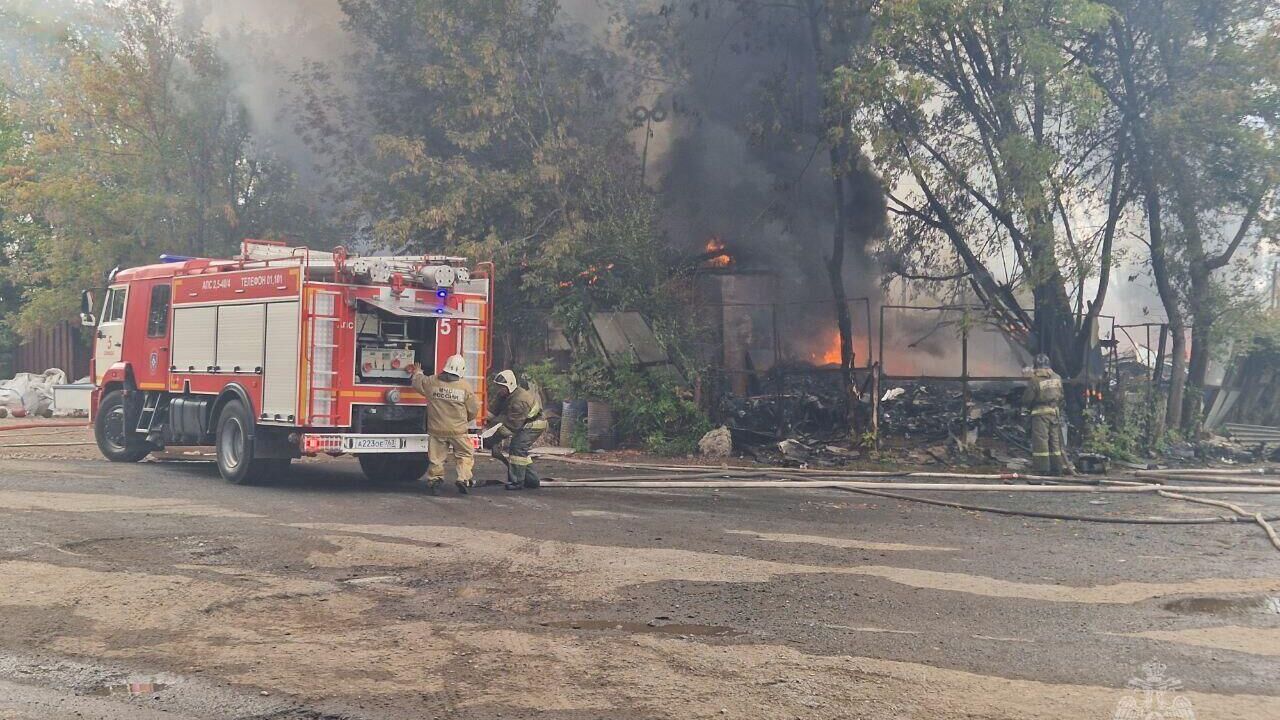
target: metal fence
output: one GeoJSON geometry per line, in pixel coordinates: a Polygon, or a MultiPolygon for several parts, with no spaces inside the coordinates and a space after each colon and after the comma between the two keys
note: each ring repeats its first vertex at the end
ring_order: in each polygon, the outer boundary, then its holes
{"type": "MultiPolygon", "coordinates": [[[[1150,381],[1157,383],[1166,381],[1165,364],[1171,365],[1173,335],[1168,323],[1152,322],[1114,325],[1111,337],[1119,342],[1121,336],[1131,344],[1134,361],[1151,369],[1150,381]]],[[[1120,342],[1113,344],[1110,362],[1113,368],[1120,362],[1120,342]]],[[[1190,348],[1189,334],[1193,328],[1187,326],[1184,331],[1188,335],[1186,348],[1190,348]]]]}
{"type": "MultiPolygon", "coordinates": [[[[1018,329],[1006,327],[983,305],[881,305],[877,347],[882,379],[892,381],[1020,381],[1024,379],[1021,369],[1030,363],[1030,354],[1017,338],[1018,329]]],[[[1106,372],[1100,355],[1085,364],[1080,380],[1089,381],[1100,379],[1106,372]]],[[[1110,323],[1113,338],[1117,329],[1113,315],[1098,315],[1099,323],[1110,323]]]]}
{"type": "MultiPolygon", "coordinates": [[[[830,300],[772,300],[778,295],[774,279],[762,275],[745,280],[750,286],[724,289],[714,299],[702,296],[694,309],[705,329],[694,350],[706,367],[697,390],[699,403],[719,421],[730,421],[735,410],[741,411],[746,401],[760,430],[781,437],[796,413],[792,405],[804,402],[804,397],[842,398],[838,325],[834,302],[830,300]]],[[[860,383],[874,372],[873,328],[870,298],[861,297],[847,300],[853,339],[853,374],[860,383]]],[[[844,415],[828,402],[833,414],[844,415]]]]}
{"type": "MultiPolygon", "coordinates": [[[[1006,326],[983,305],[881,305],[878,333],[878,390],[887,384],[916,382],[960,384],[960,393],[956,406],[956,421],[967,428],[972,421],[973,383],[1008,383],[1025,381],[1022,369],[1032,361],[1025,340],[1017,335],[1030,330],[1006,326]]],[[[1089,353],[1079,376],[1063,379],[1067,384],[1078,387],[1087,403],[1094,396],[1091,390],[1114,373],[1114,345],[1097,336],[1097,349],[1089,353]],[[1108,345],[1112,348],[1110,358],[1101,350],[1108,345]]],[[[1113,339],[1118,327],[1113,315],[1098,315],[1098,327],[1110,326],[1110,335],[1113,339]]],[[[879,397],[872,397],[874,431],[878,431],[882,418],[879,397]]],[[[1077,323],[1085,317],[1077,313],[1077,323]]]]}

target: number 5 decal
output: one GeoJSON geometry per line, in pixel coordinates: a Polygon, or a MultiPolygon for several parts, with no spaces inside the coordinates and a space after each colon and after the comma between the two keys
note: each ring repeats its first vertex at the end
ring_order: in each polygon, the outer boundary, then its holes
{"type": "Polygon", "coordinates": [[[452,331],[452,323],[450,318],[444,318],[440,320],[440,335],[450,335],[452,331]]]}

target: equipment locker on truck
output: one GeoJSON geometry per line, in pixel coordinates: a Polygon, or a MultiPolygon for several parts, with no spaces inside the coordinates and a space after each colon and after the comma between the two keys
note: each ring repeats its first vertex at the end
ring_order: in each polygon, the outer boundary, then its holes
{"type": "Polygon", "coordinates": [[[469,268],[464,258],[441,256],[351,257],[342,249],[325,252],[248,239],[235,259],[165,258],[163,263],[114,272],[96,318],[92,294],[85,292],[83,320],[94,328],[91,411],[97,444],[107,459],[129,463],[168,446],[214,444],[220,474],[237,484],[286,471],[292,458],[318,454],[355,454],[371,481],[399,481],[420,478],[426,470],[425,399],[411,388],[408,367],[417,364],[429,372],[455,353],[465,355],[473,388],[484,399],[492,322],[492,264],[469,268]]]}

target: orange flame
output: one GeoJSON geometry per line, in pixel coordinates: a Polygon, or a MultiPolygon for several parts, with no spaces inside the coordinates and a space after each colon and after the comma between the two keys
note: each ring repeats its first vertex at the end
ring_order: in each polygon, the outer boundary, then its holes
{"type": "Polygon", "coordinates": [[[724,241],[718,237],[714,236],[707,241],[705,247],[705,251],[710,255],[705,263],[708,267],[723,268],[731,267],[735,261],[732,256],[727,250],[724,241]]]}
{"type": "MultiPolygon", "coordinates": [[[[584,282],[588,285],[594,286],[600,281],[602,273],[612,271],[615,267],[615,263],[609,263],[602,269],[593,264],[577,275],[578,282],[584,282]]],[[[577,283],[573,280],[568,280],[559,282],[559,288],[569,288],[574,287],[577,283]]]]}
{"type": "Polygon", "coordinates": [[[813,364],[821,366],[828,365],[840,365],[842,360],[841,355],[841,350],[840,335],[838,329],[831,331],[830,335],[822,348],[811,353],[810,359],[813,364]]]}

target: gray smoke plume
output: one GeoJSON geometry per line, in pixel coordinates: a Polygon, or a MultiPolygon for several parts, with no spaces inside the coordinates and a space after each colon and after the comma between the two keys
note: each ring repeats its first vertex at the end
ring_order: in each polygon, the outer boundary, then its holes
{"type": "Polygon", "coordinates": [[[248,110],[257,140],[264,149],[289,161],[304,182],[318,181],[319,163],[313,149],[306,144],[298,132],[297,77],[306,67],[320,62],[330,68],[334,91],[341,93],[346,90],[348,80],[341,70],[353,44],[342,24],[345,16],[337,0],[173,0],[181,12],[181,21],[208,33],[236,83],[237,94],[248,110]]]}
{"type": "MultiPolygon", "coordinates": [[[[709,2],[633,8],[629,18],[638,33],[660,37],[647,57],[641,46],[635,76],[646,78],[637,94],[642,106],[666,111],[667,121],[653,126],[647,172],[648,183],[663,197],[664,224],[675,247],[697,251],[713,237],[723,241],[741,269],[768,271],[777,276],[779,300],[790,303],[782,314],[783,351],[795,360],[824,360],[836,339],[836,324],[827,267],[832,252],[835,200],[826,145],[820,141],[820,98],[814,51],[804,14],[794,7],[728,2],[709,2]]],[[[883,219],[877,187],[857,188],[843,271],[847,296],[879,303],[878,271],[861,245],[883,219]]],[[[860,306],[854,306],[855,351],[859,365],[866,361],[865,336],[873,330],[860,306]]]]}
{"type": "Polygon", "coordinates": [[[821,269],[821,257],[830,251],[832,200],[826,161],[808,127],[816,127],[816,88],[805,86],[812,76],[803,70],[810,51],[799,29],[774,28],[768,44],[753,31],[758,20],[742,23],[736,10],[722,6],[718,14],[674,18],[677,41],[685,54],[683,74],[653,99],[653,105],[670,111],[663,152],[651,153],[651,170],[667,201],[669,228],[677,243],[697,247],[716,235],[744,255],[743,261],[777,269],[787,278],[821,269]],[[792,102],[783,132],[800,131],[782,138],[770,126],[770,102],[792,102]]]}
{"type": "MultiPolygon", "coordinates": [[[[793,103],[786,125],[816,127],[817,97],[807,36],[793,11],[777,11],[776,24],[760,17],[744,22],[734,3],[662,19],[671,24],[681,57],[665,69],[669,82],[642,80],[627,94],[635,105],[662,110],[667,119],[653,124],[648,155],[648,183],[665,197],[664,224],[677,248],[700,249],[712,236],[722,238],[745,264],[778,271],[787,296],[827,300],[825,258],[831,252],[832,196],[827,160],[811,131],[780,139],[765,126],[770,103],[781,97],[793,103]]],[[[316,174],[317,158],[298,133],[296,75],[310,64],[325,63],[339,94],[347,81],[343,71],[353,43],[343,26],[344,14],[338,0],[177,0],[185,21],[209,33],[237,82],[237,92],[249,110],[256,135],[265,148],[289,160],[305,180],[316,174]]],[[[659,3],[642,0],[562,0],[561,14],[572,42],[600,43],[623,55],[638,52],[620,38],[637,15],[658,19],[659,3]]],[[[874,272],[856,252],[846,261],[851,296],[869,295],[875,290],[874,272]]],[[[643,128],[636,133],[638,152],[643,144],[643,128]]],[[[620,116],[628,116],[635,107],[619,107],[620,116]]]]}

